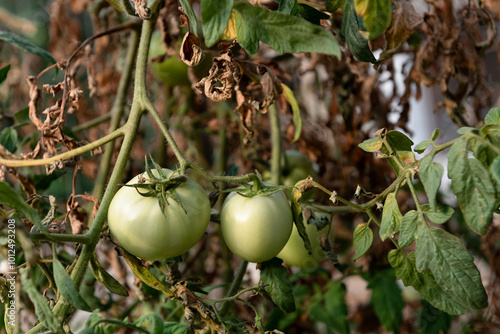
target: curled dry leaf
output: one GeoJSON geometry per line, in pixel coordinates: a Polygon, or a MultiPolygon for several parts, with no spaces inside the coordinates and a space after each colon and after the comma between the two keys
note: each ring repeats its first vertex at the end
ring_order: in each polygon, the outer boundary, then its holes
{"type": "Polygon", "coordinates": [[[147,6],[147,1],[145,0],[132,0],[133,4],[134,2],[136,12],[140,18],[144,20],[148,20],[150,19],[152,15],[151,11],[147,6]]]}
{"type": "Polygon", "coordinates": [[[208,75],[195,85],[195,88],[203,92],[210,99],[215,102],[225,101],[231,98],[234,89],[236,78],[239,78],[240,74],[239,66],[229,53],[224,53],[219,57],[214,58],[213,63],[208,75]]]}
{"type": "Polygon", "coordinates": [[[204,52],[201,48],[201,43],[199,38],[191,32],[187,32],[185,35],[181,46],[180,53],[181,60],[189,66],[192,67],[196,66],[201,63],[205,56],[204,52]]]}

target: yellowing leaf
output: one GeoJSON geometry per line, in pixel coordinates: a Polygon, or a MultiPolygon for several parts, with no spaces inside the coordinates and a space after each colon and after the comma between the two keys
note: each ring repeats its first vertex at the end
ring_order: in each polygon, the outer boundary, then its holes
{"type": "Polygon", "coordinates": [[[236,39],[235,17],[235,16],[233,12],[232,12],[229,19],[226,27],[221,37],[222,40],[232,40],[236,39]]]}

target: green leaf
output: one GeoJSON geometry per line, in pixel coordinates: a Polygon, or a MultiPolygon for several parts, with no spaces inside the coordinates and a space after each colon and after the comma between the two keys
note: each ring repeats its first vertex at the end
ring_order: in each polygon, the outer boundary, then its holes
{"type": "Polygon", "coordinates": [[[360,223],[356,228],[353,235],[353,243],[356,253],[354,261],[362,257],[368,250],[371,246],[373,241],[373,232],[367,223],[360,223]]]}
{"type": "Polygon", "coordinates": [[[452,217],[454,213],[454,209],[447,205],[442,204],[438,204],[435,209],[433,209],[428,205],[422,205],[422,209],[426,214],[430,221],[431,221],[436,224],[442,224],[448,221],[452,217]]]}
{"type": "MultiPolygon", "coordinates": [[[[489,165],[490,166],[493,161],[498,155],[491,147],[487,145],[475,140],[471,140],[470,142],[471,144],[471,148],[474,153],[475,158],[479,160],[487,169],[489,165]]],[[[487,136],[490,137],[492,136],[487,136]]]]}
{"type": "Polygon", "coordinates": [[[399,231],[400,225],[403,217],[400,211],[396,198],[396,194],[394,192],[389,194],[386,198],[382,214],[381,226],[380,227],[379,234],[382,240],[392,236],[399,231]]]}
{"type": "Polygon", "coordinates": [[[429,303],[423,300],[422,305],[422,309],[418,315],[418,326],[420,334],[439,333],[449,333],[450,328],[453,316],[441,311],[433,306],[429,303]]]}
{"type": "Polygon", "coordinates": [[[427,139],[418,144],[414,147],[414,151],[420,154],[422,154],[432,143],[433,142],[429,139],[427,139]]]}
{"type": "Polygon", "coordinates": [[[432,209],[436,209],[437,202],[436,197],[441,184],[442,177],[444,172],[444,167],[440,164],[436,162],[433,162],[434,154],[427,156],[423,158],[419,168],[419,176],[428,197],[430,206],[432,209]]]}
{"type": "Polygon", "coordinates": [[[302,121],[300,109],[296,99],[295,98],[293,91],[286,85],[282,83],[283,91],[282,95],[283,94],[290,105],[292,109],[293,117],[293,122],[295,126],[295,130],[293,142],[297,141],[299,138],[301,133],[302,127],[302,121]]]}
{"type": "Polygon", "coordinates": [[[482,284],[480,274],[473,261],[473,257],[466,250],[459,239],[442,229],[436,228],[421,227],[418,231],[418,237],[415,256],[416,258],[416,267],[418,271],[423,271],[430,270],[435,279],[437,284],[458,303],[471,310],[480,310],[484,308],[488,305],[488,298],[482,284]]]}
{"type": "Polygon", "coordinates": [[[312,305],[309,311],[309,316],[313,321],[326,323],[324,324],[340,333],[346,334],[350,333],[348,318],[348,311],[345,300],[346,288],[340,281],[330,281],[326,287],[327,291],[321,293],[321,298],[314,303],[312,305]]]}
{"type": "Polygon", "coordinates": [[[325,0],[325,6],[327,11],[331,13],[334,13],[337,9],[341,7],[342,3],[342,0],[325,0]]]}
{"type": "Polygon", "coordinates": [[[383,33],[389,26],[391,22],[391,0],[355,0],[355,10],[359,16],[363,17],[364,21],[364,25],[366,29],[366,33],[362,32],[363,36],[368,39],[374,39],[383,33]]]}
{"type": "Polygon", "coordinates": [[[187,16],[189,21],[190,31],[198,37],[199,37],[198,26],[197,18],[193,10],[189,1],[190,0],[179,0],[179,2],[184,10],[184,11],[187,16]]]}
{"type": "Polygon", "coordinates": [[[0,69],[0,90],[2,86],[7,77],[7,75],[10,69],[11,66],[12,65],[8,64],[7,65],[1,68],[0,69]]]}
{"type": "Polygon", "coordinates": [[[435,307],[450,314],[462,314],[466,312],[466,308],[456,301],[437,284],[431,272],[429,270],[422,272],[417,271],[416,266],[415,254],[411,253],[407,255],[401,250],[395,249],[390,252],[388,258],[391,265],[395,270],[397,278],[402,280],[405,286],[412,286],[419,292],[421,296],[435,307]]]}
{"type": "Polygon", "coordinates": [[[489,125],[491,124],[500,125],[500,109],[499,107],[495,107],[495,108],[490,109],[488,113],[485,117],[485,121],[484,119],[485,124],[489,125]]]}
{"type": "Polygon", "coordinates": [[[46,229],[42,224],[37,212],[30,206],[29,206],[21,196],[6,183],[0,180],[0,203],[1,203],[11,208],[16,210],[34,224],[40,231],[46,235],[49,235],[46,230],[46,229]]]}
{"type": "Polygon", "coordinates": [[[414,210],[409,210],[404,216],[401,222],[399,237],[398,242],[400,247],[404,248],[410,245],[415,239],[415,235],[417,230],[418,224],[418,213],[414,210]]]}
{"type": "Polygon", "coordinates": [[[164,329],[163,334],[181,334],[190,333],[190,327],[187,325],[182,323],[172,322],[165,322],[164,325],[164,329]]]}
{"type": "Polygon", "coordinates": [[[465,134],[469,132],[473,132],[477,131],[477,129],[473,127],[462,127],[458,129],[457,128],[457,133],[463,135],[461,134],[465,134]]]}
{"type": "Polygon", "coordinates": [[[17,144],[18,136],[17,132],[14,127],[5,127],[0,134],[0,144],[10,152],[13,153],[17,150],[17,144]]]}
{"type": "MultiPolygon", "coordinates": [[[[493,162],[490,167],[491,172],[496,182],[500,184],[500,157],[497,157],[493,162]]],[[[500,193],[496,195],[499,195],[500,197],[500,193]]]]}
{"type": "Polygon", "coordinates": [[[381,149],[383,144],[383,140],[379,137],[375,137],[375,138],[368,139],[359,144],[358,146],[362,149],[367,152],[375,152],[381,149]]]}
{"type": "Polygon", "coordinates": [[[282,264],[282,260],[277,258],[272,259],[261,264],[261,270],[260,277],[264,285],[265,290],[271,297],[274,303],[284,312],[289,313],[295,311],[295,304],[292,291],[293,291],[293,286],[289,279],[287,269],[282,264]]]}
{"type": "Polygon", "coordinates": [[[297,12],[298,7],[297,0],[275,0],[275,2],[279,3],[278,10],[279,11],[283,13],[288,14],[295,15],[297,12]]]}
{"type": "Polygon", "coordinates": [[[52,63],[56,63],[56,61],[53,57],[48,51],[37,46],[26,39],[25,38],[10,32],[4,31],[0,31],[0,40],[3,40],[7,42],[15,45],[25,50],[30,53],[37,55],[48,61],[52,63]]]}
{"type": "Polygon", "coordinates": [[[309,22],[310,22],[316,25],[321,25],[321,20],[327,20],[331,17],[330,16],[308,5],[304,4],[299,4],[297,8],[297,12],[296,15],[303,18],[309,22]]]}
{"type": "Polygon", "coordinates": [[[313,250],[308,236],[304,224],[304,218],[302,212],[302,208],[300,204],[300,200],[302,196],[302,194],[298,189],[294,188],[292,190],[292,197],[291,206],[294,222],[300,236],[304,242],[304,246],[307,250],[309,254],[312,254],[313,250]]]}
{"type": "MultiPolygon", "coordinates": [[[[134,324],[143,328],[147,330],[149,334],[164,334],[164,325],[162,317],[159,315],[155,313],[150,313],[146,315],[143,315],[137,319],[134,324]]],[[[168,332],[171,333],[175,333],[172,331],[168,332]]]]}
{"type": "Polygon", "coordinates": [[[19,271],[21,275],[21,281],[23,292],[27,294],[31,303],[35,306],[35,312],[37,319],[42,325],[53,333],[61,333],[62,331],[60,328],[59,322],[50,308],[47,301],[39,291],[33,282],[31,277],[28,277],[28,271],[24,268],[20,268],[19,271]]]}
{"type": "Polygon", "coordinates": [[[111,292],[120,295],[124,296],[128,296],[128,291],[112,276],[106,271],[102,267],[98,261],[96,254],[94,254],[90,261],[90,266],[93,274],[96,279],[101,283],[111,292]]]}
{"type": "Polygon", "coordinates": [[[434,141],[439,137],[440,131],[439,129],[435,129],[432,133],[430,138],[433,142],[434,141]]]}
{"type": "Polygon", "coordinates": [[[206,46],[210,47],[218,41],[223,33],[228,23],[233,6],[234,0],[202,0],[201,3],[202,23],[206,46]]]}
{"type": "Polygon", "coordinates": [[[338,42],[333,35],[326,31],[323,27],[315,25],[301,18],[289,15],[279,12],[273,12],[261,7],[242,2],[243,3],[234,3],[236,27],[236,32],[239,43],[250,53],[256,53],[259,47],[259,40],[267,44],[281,54],[286,53],[313,52],[334,55],[340,58],[341,54],[338,42]]]}
{"type": "Polygon", "coordinates": [[[57,258],[53,257],[53,263],[54,279],[58,290],[61,295],[74,307],[88,312],[92,312],[92,310],[85,301],[80,294],[74,283],[64,267],[57,258]]]}
{"type": "Polygon", "coordinates": [[[374,56],[369,47],[367,40],[360,34],[360,30],[362,30],[362,25],[356,14],[353,0],[342,0],[343,4],[341,33],[345,36],[348,48],[359,61],[375,63],[377,60],[374,56]]]}
{"type": "Polygon", "coordinates": [[[402,322],[402,310],[405,304],[403,299],[401,290],[395,279],[393,269],[388,269],[390,270],[379,271],[373,278],[369,279],[367,288],[372,289],[371,303],[378,318],[388,331],[397,332],[402,322]]]}
{"type": "Polygon", "coordinates": [[[170,298],[174,297],[174,293],[162,282],[157,279],[141,262],[138,258],[129,253],[125,250],[123,248],[119,247],[120,252],[127,263],[136,277],[140,279],[144,283],[150,287],[157,290],[162,292],[170,298]]]}
{"type": "Polygon", "coordinates": [[[14,119],[16,123],[20,124],[28,122],[30,122],[29,115],[29,107],[27,107],[20,110],[14,114],[14,119]]]}
{"type": "Polygon", "coordinates": [[[412,140],[404,134],[401,132],[393,130],[387,132],[386,137],[387,140],[389,144],[393,150],[398,152],[403,151],[411,151],[414,144],[412,140]]]}
{"type": "Polygon", "coordinates": [[[448,175],[452,181],[451,186],[454,193],[457,197],[457,201],[460,208],[469,227],[477,233],[484,235],[488,229],[496,203],[496,191],[489,173],[482,163],[476,159],[468,158],[467,143],[466,139],[462,139],[453,144],[448,154],[448,175]]]}

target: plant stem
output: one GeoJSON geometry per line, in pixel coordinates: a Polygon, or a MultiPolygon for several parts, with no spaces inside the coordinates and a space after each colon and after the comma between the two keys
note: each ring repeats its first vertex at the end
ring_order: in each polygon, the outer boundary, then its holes
{"type": "Polygon", "coordinates": [[[275,104],[273,104],[268,108],[271,125],[272,152],[271,163],[271,182],[276,185],[281,184],[281,155],[282,147],[280,125],[279,114],[275,104]]]}
{"type": "Polygon", "coordinates": [[[5,159],[0,157],[0,163],[9,167],[23,167],[40,166],[49,165],[57,161],[62,160],[66,160],[78,155],[85,153],[105,144],[110,141],[125,135],[125,131],[123,127],[122,127],[95,141],[88,144],[71,150],[45,159],[22,160],[12,159],[5,159]]]}
{"type": "MultiPolygon", "coordinates": [[[[234,295],[239,288],[243,279],[244,275],[245,275],[248,264],[248,261],[244,260],[240,263],[240,264],[236,275],[232,282],[231,286],[226,295],[226,297],[230,297],[234,295]]],[[[222,314],[226,313],[229,306],[229,302],[225,301],[220,308],[220,313],[222,314]]]]}
{"type": "MultiPolygon", "coordinates": [[[[50,239],[51,241],[62,242],[75,242],[83,244],[88,244],[91,242],[91,238],[87,235],[62,234],[50,234],[50,239]]],[[[31,233],[30,236],[33,240],[46,240],[48,241],[47,235],[46,235],[42,233],[31,233]]]]}
{"type": "MultiPolygon", "coordinates": [[[[111,132],[118,128],[125,108],[127,92],[130,85],[132,73],[133,65],[135,59],[139,41],[139,33],[134,29],[130,37],[129,50],[128,48],[124,70],[120,79],[115,100],[111,112],[111,122],[108,130],[111,132]]],[[[94,196],[99,199],[102,197],[108,176],[114,148],[115,141],[113,140],[105,145],[104,149],[104,153],[101,159],[93,193],[94,196]]]]}
{"type": "Polygon", "coordinates": [[[82,124],[76,126],[71,129],[73,132],[77,133],[91,128],[105,122],[109,121],[111,118],[111,113],[107,113],[107,114],[102,115],[82,124]]]}

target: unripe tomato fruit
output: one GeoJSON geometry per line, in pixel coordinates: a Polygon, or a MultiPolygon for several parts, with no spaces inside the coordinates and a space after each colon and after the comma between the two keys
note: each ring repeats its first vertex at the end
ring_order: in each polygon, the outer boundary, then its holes
{"type": "Polygon", "coordinates": [[[322,230],[318,231],[314,225],[305,223],[306,232],[310,241],[312,250],[312,254],[310,255],[304,245],[303,239],[301,238],[295,225],[294,226],[290,237],[287,243],[277,256],[277,257],[282,259],[284,263],[290,266],[296,266],[305,269],[312,269],[316,267],[320,261],[324,258],[324,254],[321,248],[320,243],[321,235],[327,232],[328,226],[322,230]]]}
{"type": "Polygon", "coordinates": [[[249,262],[260,263],[271,259],[277,255],[285,245],[291,234],[293,223],[293,216],[285,194],[281,191],[268,196],[256,195],[252,197],[246,197],[241,195],[236,192],[229,194],[224,203],[221,212],[221,228],[223,237],[229,249],[237,256],[249,262]]]}
{"type": "MultiPolygon", "coordinates": [[[[123,186],[113,198],[108,211],[108,223],[112,235],[120,244],[128,252],[143,259],[154,261],[178,256],[186,252],[203,236],[210,219],[210,202],[204,189],[188,177],[186,181],[174,189],[182,204],[183,208],[175,201],[171,197],[167,197],[168,205],[165,206],[165,216],[161,211],[158,199],[154,197],[142,197],[134,187],[123,186]]],[[[131,180],[126,184],[137,184],[140,176],[148,179],[148,174],[142,173],[131,180]]],[[[168,178],[174,171],[167,169],[162,169],[168,178]]],[[[158,177],[158,172],[153,169],[152,173],[158,177]]],[[[147,191],[143,189],[139,189],[143,194],[147,191]]]]}

